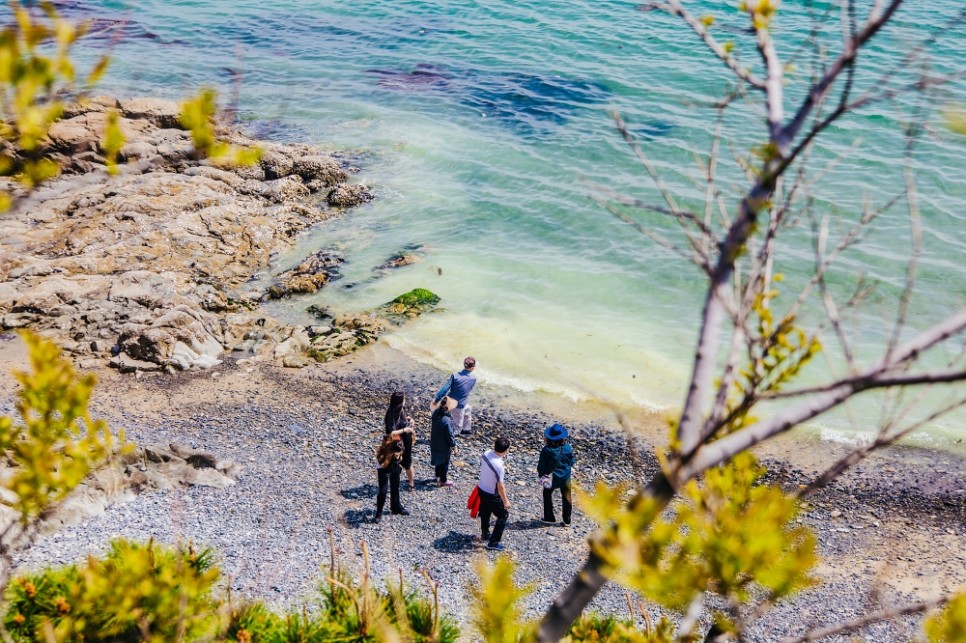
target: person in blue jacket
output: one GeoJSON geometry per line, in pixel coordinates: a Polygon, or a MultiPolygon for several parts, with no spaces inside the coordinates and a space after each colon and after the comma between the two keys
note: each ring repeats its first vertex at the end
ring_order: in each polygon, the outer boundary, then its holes
{"type": "Polygon", "coordinates": [[[560,489],[562,500],[562,526],[570,526],[572,517],[572,506],[571,485],[572,467],[574,463],[574,455],[571,445],[567,443],[568,433],[567,428],[560,424],[555,424],[545,429],[544,434],[546,441],[540,454],[537,469],[538,476],[550,479],[550,486],[544,485],[543,494],[543,515],[541,522],[551,524],[555,523],[553,503],[553,493],[554,489],[560,489]]]}
{"type": "Polygon", "coordinates": [[[472,373],[476,366],[476,361],[474,357],[469,356],[464,359],[464,370],[451,374],[445,383],[436,394],[434,402],[431,408],[434,410],[441,400],[446,396],[456,399],[457,403],[451,414],[457,434],[467,435],[472,433],[472,409],[468,402],[469,396],[477,381],[476,376],[472,373]]]}

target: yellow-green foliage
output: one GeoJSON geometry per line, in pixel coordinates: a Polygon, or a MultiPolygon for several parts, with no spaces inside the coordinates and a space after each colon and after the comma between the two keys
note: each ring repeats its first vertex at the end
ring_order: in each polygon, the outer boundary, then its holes
{"type": "Polygon", "coordinates": [[[79,376],[54,344],[30,332],[23,332],[22,336],[29,350],[32,373],[22,372],[14,374],[21,385],[16,406],[20,418],[0,417],[0,451],[6,452],[15,466],[14,472],[2,483],[14,496],[5,502],[16,511],[25,525],[40,515],[54,503],[62,499],[82,481],[94,467],[106,460],[121,444],[111,433],[104,421],[91,419],[87,406],[96,380],[92,375],[79,376]]]}
{"type": "Polygon", "coordinates": [[[451,617],[440,613],[436,600],[429,600],[401,584],[377,590],[370,585],[367,572],[353,577],[333,561],[332,576],[320,585],[320,600],[316,606],[279,614],[254,601],[233,604],[215,587],[221,573],[212,564],[212,551],[115,541],[104,559],[90,558],[86,565],[49,569],[13,580],[5,594],[9,607],[3,622],[16,641],[82,641],[93,642],[124,641],[232,641],[243,643],[357,642],[455,643],[460,631],[451,617]]]}
{"type": "Polygon", "coordinates": [[[619,619],[612,615],[604,616],[592,613],[582,615],[572,626],[567,636],[562,639],[563,643],[672,643],[676,642],[674,625],[667,618],[662,618],[653,630],[649,627],[644,630],[639,629],[629,620],[619,619]]]}
{"type": "Polygon", "coordinates": [[[728,464],[708,471],[703,482],[691,481],[681,491],[681,501],[671,506],[666,515],[658,515],[658,505],[651,500],[634,500],[625,504],[626,490],[598,485],[593,494],[580,494],[585,513],[611,528],[606,529],[591,543],[594,553],[604,561],[607,573],[622,584],[669,608],[683,611],[699,593],[712,590],[738,602],[748,601],[754,589],[766,590],[769,600],[785,596],[812,583],[808,573],[816,561],[814,536],[805,528],[792,526],[798,512],[796,502],[777,487],[757,483],[764,472],[751,454],[743,453],[728,464]]]}
{"type": "MultiPolygon", "coordinates": [[[[532,641],[536,633],[536,624],[522,621],[519,604],[532,590],[532,586],[519,587],[514,579],[514,564],[508,556],[500,556],[492,565],[481,559],[476,566],[480,585],[471,588],[474,626],[487,643],[519,643],[532,641]]],[[[581,615],[562,639],[564,643],[671,643],[676,641],[674,624],[663,617],[652,630],[649,622],[645,629],[638,629],[630,619],[620,619],[613,615],[604,616],[593,613],[581,615]]]]}
{"type": "Polygon", "coordinates": [[[108,174],[115,175],[118,171],[118,167],[117,158],[125,142],[125,138],[120,126],[120,114],[115,110],[111,110],[106,113],[105,132],[105,139],[102,143],[102,147],[105,157],[108,174]]]}
{"type": "Polygon", "coordinates": [[[214,119],[217,113],[216,94],[213,89],[204,89],[195,97],[184,101],[181,106],[180,122],[184,128],[190,130],[196,153],[202,157],[238,165],[250,165],[259,161],[262,152],[258,147],[252,148],[238,147],[219,140],[214,129],[214,119]]]}
{"type": "MultiPolygon", "coordinates": [[[[13,0],[7,2],[14,21],[0,29],[0,137],[21,149],[18,156],[4,151],[0,157],[0,176],[13,176],[28,189],[58,174],[58,165],[42,155],[42,148],[50,127],[63,113],[61,97],[76,87],[77,72],[70,57],[70,49],[86,32],[86,24],[75,25],[60,18],[51,3],[43,3],[44,18],[39,18],[13,0]],[[43,53],[53,49],[52,56],[43,53]]],[[[103,57],[83,81],[86,86],[93,86],[106,69],[108,58],[103,57]]],[[[0,211],[9,206],[10,196],[4,193],[0,211]]]]}
{"type": "MultiPolygon", "coordinates": [[[[716,437],[726,435],[754,423],[757,418],[750,413],[756,403],[763,397],[779,391],[796,377],[815,355],[821,351],[821,344],[816,338],[807,336],[803,330],[795,325],[796,317],[789,315],[776,321],[770,304],[779,294],[776,289],[758,295],[752,305],[752,312],[757,320],[756,326],[757,338],[749,348],[746,366],[739,369],[729,401],[728,414],[716,437]]],[[[774,280],[779,281],[782,276],[776,275],[774,280]]]]}
{"type": "MultiPolygon", "coordinates": [[[[12,21],[0,30],[0,144],[0,176],[11,176],[28,190],[59,174],[60,166],[46,155],[45,145],[50,128],[64,113],[64,96],[91,89],[105,72],[110,59],[104,55],[79,84],[78,74],[70,55],[72,47],[87,31],[87,23],[74,24],[60,18],[52,3],[41,3],[42,15],[21,6],[17,0],[8,0],[12,21]]],[[[181,122],[191,131],[198,155],[231,164],[247,165],[257,162],[261,154],[259,149],[233,146],[217,139],[212,121],[216,110],[214,90],[206,90],[183,104],[181,122]]],[[[116,174],[118,155],[125,141],[117,112],[107,113],[105,139],[101,144],[109,174],[116,174]]],[[[0,189],[0,212],[7,210],[13,201],[11,195],[0,189]]]]}
{"type": "Polygon", "coordinates": [[[926,620],[924,624],[924,629],[930,643],[952,643],[966,641],[966,593],[958,595],[952,600],[940,611],[926,620]]]}
{"type": "Polygon", "coordinates": [[[18,578],[9,585],[6,596],[10,606],[4,620],[9,632],[22,641],[44,640],[57,641],[142,641],[159,643],[180,640],[196,641],[209,639],[221,632],[223,619],[210,593],[219,576],[218,570],[212,567],[210,552],[196,552],[191,547],[175,549],[120,540],[112,542],[110,551],[104,559],[90,558],[86,565],[48,569],[40,573],[18,578]]]}
{"type": "Polygon", "coordinates": [[[479,584],[471,588],[473,611],[472,620],[477,630],[487,643],[514,643],[531,640],[535,631],[535,625],[521,621],[519,602],[533,590],[532,586],[519,587],[515,582],[513,576],[514,565],[508,556],[499,556],[492,566],[482,559],[477,563],[476,568],[479,579],[479,584]]]}

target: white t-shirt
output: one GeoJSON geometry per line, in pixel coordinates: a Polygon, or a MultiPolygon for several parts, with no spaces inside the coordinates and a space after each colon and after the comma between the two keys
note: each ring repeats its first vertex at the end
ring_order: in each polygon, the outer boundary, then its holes
{"type": "Polygon", "coordinates": [[[481,461],[478,486],[481,491],[492,494],[496,493],[497,482],[503,482],[505,471],[504,461],[491,449],[486,452],[482,457],[488,461],[492,468],[485,462],[481,461]]]}

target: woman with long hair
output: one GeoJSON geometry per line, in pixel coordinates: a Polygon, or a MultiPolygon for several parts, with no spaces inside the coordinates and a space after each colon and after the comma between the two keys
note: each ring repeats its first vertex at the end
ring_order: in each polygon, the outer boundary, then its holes
{"type": "Polygon", "coordinates": [[[408,487],[411,492],[414,488],[414,468],[412,456],[412,450],[415,438],[411,420],[405,410],[405,394],[401,391],[394,391],[391,396],[389,406],[385,415],[385,435],[408,428],[409,432],[402,432],[401,438],[404,449],[400,462],[402,470],[406,471],[408,482],[408,487]]]}
{"type": "Polygon", "coordinates": [[[406,431],[411,429],[403,429],[384,436],[382,441],[376,452],[377,466],[378,492],[376,506],[376,511],[373,521],[377,523],[381,520],[387,494],[390,496],[390,512],[399,515],[409,515],[409,511],[401,505],[399,495],[399,483],[401,471],[400,462],[405,448],[400,437],[406,431]]]}

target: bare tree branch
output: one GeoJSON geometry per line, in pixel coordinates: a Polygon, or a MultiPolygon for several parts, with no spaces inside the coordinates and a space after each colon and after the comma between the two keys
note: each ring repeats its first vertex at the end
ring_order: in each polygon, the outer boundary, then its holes
{"type": "Polygon", "coordinates": [[[763,91],[766,86],[765,82],[740,65],[736,58],[732,55],[714,38],[703,24],[681,6],[679,0],[668,0],[666,5],[657,4],[653,6],[668,13],[681,17],[704,42],[719,60],[733,72],[738,80],[763,91]]]}
{"type": "Polygon", "coordinates": [[[841,319],[833,298],[829,292],[825,278],[826,269],[825,262],[825,256],[828,233],[828,217],[824,217],[814,235],[816,240],[815,246],[816,278],[827,317],[833,329],[843,353],[845,361],[850,373],[855,373],[856,365],[852,350],[841,323],[841,319]]]}
{"type": "Polygon", "coordinates": [[[705,273],[710,272],[710,266],[704,257],[700,255],[697,242],[689,235],[685,235],[694,252],[693,254],[687,252],[626,214],[611,204],[595,198],[595,202],[619,219],[655,242],[701,268],[705,273]]]}
{"type": "Polygon", "coordinates": [[[767,121],[770,141],[779,142],[782,134],[782,125],[784,118],[784,97],[783,84],[784,72],[783,65],[776,52],[768,25],[761,25],[756,28],[756,45],[763,62],[766,72],[764,91],[767,105],[767,121]]]}
{"type": "Polygon", "coordinates": [[[853,466],[861,461],[873,452],[886,446],[893,444],[926,424],[939,418],[955,409],[966,405],[966,398],[963,398],[936,411],[905,428],[898,431],[892,431],[884,430],[871,442],[852,451],[830,467],[807,486],[796,493],[797,497],[802,498],[825,486],[853,466]]]}
{"type": "Polygon", "coordinates": [[[687,231],[686,224],[694,225],[703,236],[710,236],[712,240],[716,238],[714,232],[709,228],[692,212],[685,210],[672,210],[624,195],[605,186],[587,181],[587,184],[611,200],[626,206],[653,212],[669,216],[681,223],[683,228],[687,231]]]}
{"type": "MultiPolygon", "coordinates": [[[[824,98],[826,94],[842,72],[853,64],[862,46],[870,39],[887,23],[902,4],[904,0],[890,0],[884,9],[880,6],[874,7],[861,31],[848,40],[840,56],[836,59],[818,82],[813,85],[804,101],[790,122],[783,127],[779,137],[774,140],[780,149],[785,149],[798,134],[805,122],[824,98]]],[[[840,104],[838,111],[842,110],[844,104],[840,104]]]]}
{"type": "Polygon", "coordinates": [[[672,195],[640,146],[626,126],[619,113],[612,111],[612,117],[618,130],[624,139],[632,149],[638,159],[649,174],[671,210],[675,212],[681,211],[672,195]]]}
{"type": "Polygon", "coordinates": [[[922,254],[922,239],[921,218],[918,202],[915,178],[911,168],[911,158],[916,139],[916,127],[912,125],[909,134],[905,151],[903,174],[906,185],[906,189],[911,238],[911,249],[906,271],[906,277],[891,337],[887,344],[886,353],[887,359],[898,343],[908,315],[909,306],[915,286],[918,263],[922,254]]]}
{"type": "MultiPolygon", "coordinates": [[[[769,438],[784,432],[833,408],[857,393],[867,390],[914,383],[925,383],[927,374],[919,376],[922,382],[912,382],[913,376],[895,375],[889,371],[916,358],[925,350],[966,329],[966,309],[925,331],[895,351],[890,361],[882,363],[858,376],[839,381],[825,391],[809,396],[799,404],[783,410],[768,419],[724,437],[713,443],[701,445],[681,468],[677,480],[688,480],[704,470],[722,463],[737,454],[769,438]]],[[[949,373],[950,379],[942,381],[957,381],[966,380],[966,370],[949,373]]]]}
{"type": "MultiPolygon", "coordinates": [[[[867,386],[862,389],[877,388],[954,383],[966,379],[966,371],[960,368],[941,371],[931,371],[923,373],[901,373],[876,375],[871,382],[872,386],[867,386]]],[[[825,393],[838,389],[847,380],[840,380],[825,385],[779,392],[763,395],[761,399],[768,400],[787,399],[825,393]]]]}
{"type": "Polygon", "coordinates": [[[820,629],[812,630],[802,636],[783,639],[780,643],[807,643],[820,640],[838,634],[860,630],[870,625],[902,616],[914,614],[919,614],[946,604],[954,596],[948,595],[937,599],[918,603],[901,607],[882,610],[851,621],[820,629]]]}

